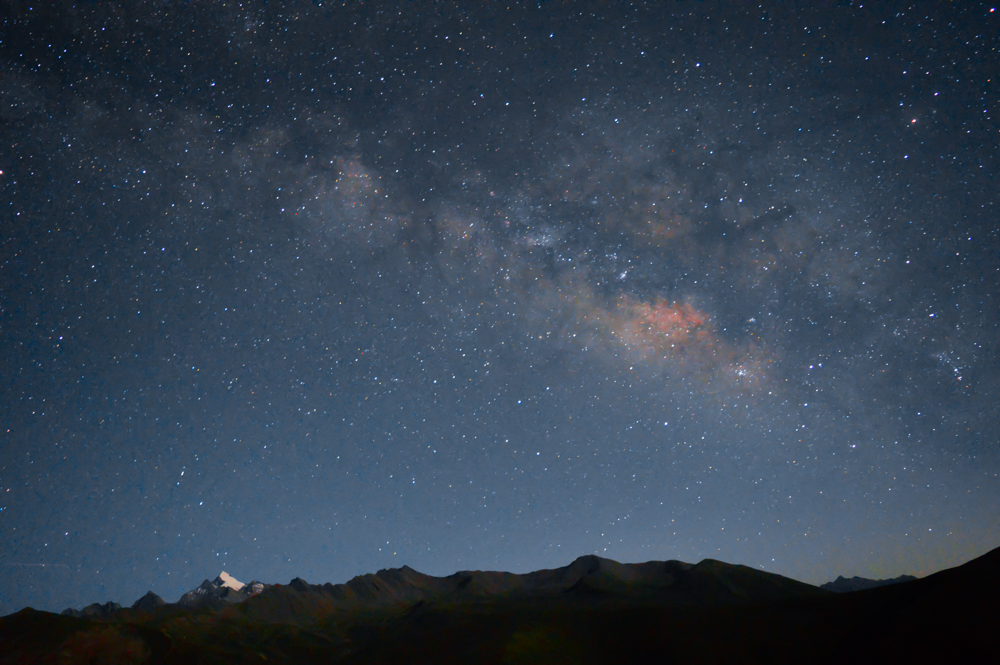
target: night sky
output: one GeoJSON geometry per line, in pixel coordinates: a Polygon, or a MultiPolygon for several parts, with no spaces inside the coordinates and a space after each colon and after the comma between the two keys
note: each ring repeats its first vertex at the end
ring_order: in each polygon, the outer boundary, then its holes
{"type": "Polygon", "coordinates": [[[403,564],[436,576],[466,569],[525,571],[562,566],[590,552],[620,561],[721,559],[819,584],[838,576],[926,575],[1000,546],[1000,249],[998,92],[1000,15],[988,4],[652,2],[642,7],[613,3],[231,3],[150,1],[126,3],[4,3],[0,41],[0,613],[133,601],[150,589],[170,601],[224,569],[240,580],[333,582],[403,564]]]}

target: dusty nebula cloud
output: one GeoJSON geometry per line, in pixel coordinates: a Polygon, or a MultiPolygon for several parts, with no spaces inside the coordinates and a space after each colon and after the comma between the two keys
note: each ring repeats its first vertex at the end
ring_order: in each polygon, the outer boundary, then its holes
{"type": "Polygon", "coordinates": [[[7,8],[0,58],[0,179],[5,229],[0,247],[4,418],[0,448],[0,537],[9,584],[0,593],[0,611],[134,600],[150,588],[171,600],[224,567],[239,579],[332,581],[404,563],[432,575],[476,568],[519,571],[559,566],[588,551],[623,561],[718,558],[820,583],[841,575],[921,574],[963,561],[996,545],[998,340],[995,111],[987,104],[995,15],[986,9],[928,6],[899,13],[857,5],[803,9],[583,4],[469,8],[435,4],[332,7],[325,3],[229,6],[148,2],[126,9],[98,3],[57,9],[7,8]]]}

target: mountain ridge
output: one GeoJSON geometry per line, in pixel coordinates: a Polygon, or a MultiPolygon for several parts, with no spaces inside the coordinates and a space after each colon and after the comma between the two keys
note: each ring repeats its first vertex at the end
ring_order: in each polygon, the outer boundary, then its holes
{"type": "Polygon", "coordinates": [[[464,662],[490,663],[723,662],[963,662],[1000,656],[1000,645],[988,638],[1000,617],[1000,548],[960,566],[920,579],[848,593],[837,593],[745,566],[707,559],[695,564],[673,561],[624,564],[594,556],[580,557],[566,566],[520,574],[491,571],[461,571],[442,578],[426,575],[406,566],[358,576],[342,584],[311,584],[298,577],[286,584],[266,585],[239,601],[233,595],[253,589],[254,582],[239,588],[206,580],[188,604],[166,603],[150,592],[125,609],[111,602],[62,615],[28,609],[0,618],[0,664],[30,662],[88,663],[117,662],[198,665],[202,663],[365,663],[464,662]]]}
{"type": "MultiPolygon", "coordinates": [[[[569,593],[600,595],[628,589],[631,593],[657,586],[668,586],[694,569],[705,573],[715,565],[741,568],[789,582],[838,593],[845,593],[916,580],[915,576],[903,575],[893,579],[845,578],[839,575],[836,580],[815,586],[780,575],[706,558],[695,565],[675,560],[623,563],[593,555],[582,555],[566,566],[523,573],[513,573],[502,571],[462,570],[443,577],[424,574],[407,565],[359,575],[343,583],[311,584],[298,576],[283,586],[279,583],[267,584],[255,580],[245,585],[224,571],[213,581],[206,579],[197,587],[185,593],[174,603],[167,602],[151,591],[133,603],[130,609],[149,612],[165,606],[212,607],[217,609],[243,602],[267,589],[289,587],[299,593],[328,598],[334,604],[347,603],[372,604],[426,600],[439,594],[462,593],[465,599],[522,593],[528,594],[559,590],[569,593]]],[[[81,609],[66,608],[62,613],[69,616],[104,619],[128,608],[112,601],[93,603],[81,609]]],[[[732,601],[740,598],[744,592],[734,588],[729,590],[732,601]]],[[[713,590],[707,587],[699,589],[701,594],[712,594],[713,590]]]]}
{"type": "Polygon", "coordinates": [[[776,574],[709,559],[693,564],[672,560],[628,564],[592,555],[582,555],[566,566],[519,574],[500,571],[463,570],[444,577],[426,575],[406,565],[357,576],[341,584],[311,584],[298,576],[285,585],[253,581],[238,588],[226,583],[225,572],[213,581],[206,580],[171,604],[150,591],[127,609],[116,603],[92,604],[80,610],[65,609],[63,615],[103,619],[131,610],[151,612],[172,606],[221,609],[244,602],[261,594],[267,594],[258,604],[269,606],[265,610],[252,605],[242,610],[250,616],[276,612],[284,617],[312,606],[314,611],[351,607],[370,608],[401,603],[483,601],[511,598],[559,599],[565,593],[567,601],[583,598],[611,600],[617,596],[658,598],[663,601],[697,603],[701,597],[712,597],[716,604],[750,601],[796,593],[806,594],[825,593],[816,587],[776,574]],[[287,606],[285,611],[278,611],[277,605],[287,606]],[[737,573],[742,582],[731,579],[737,573]],[[753,578],[753,589],[746,587],[753,578]]]}
{"type": "Polygon", "coordinates": [[[918,579],[917,577],[910,575],[901,575],[895,578],[881,579],[872,579],[855,576],[850,578],[839,576],[834,580],[820,585],[821,588],[839,593],[847,593],[872,588],[911,581],[918,579]]]}

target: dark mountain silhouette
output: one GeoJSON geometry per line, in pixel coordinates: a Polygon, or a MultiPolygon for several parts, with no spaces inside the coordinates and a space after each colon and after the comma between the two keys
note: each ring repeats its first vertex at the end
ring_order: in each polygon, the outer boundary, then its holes
{"type": "Polygon", "coordinates": [[[151,592],[126,609],[110,602],[59,615],[27,609],[0,619],[0,663],[268,663],[607,663],[640,662],[692,663],[715,662],[765,663],[918,662],[1000,662],[1000,645],[990,637],[999,618],[1000,548],[966,564],[922,579],[840,594],[744,566],[706,560],[694,565],[675,561],[623,564],[593,556],[581,557],[566,567],[521,575],[499,572],[467,571],[436,578],[405,567],[357,577],[344,584],[312,585],[298,578],[285,585],[241,585],[207,581],[175,603],[165,603],[151,592]]]}
{"type": "Polygon", "coordinates": [[[780,576],[711,560],[692,565],[676,561],[624,564],[594,556],[583,556],[566,567],[520,575],[503,572],[464,571],[442,578],[425,575],[406,566],[357,577],[344,584],[312,585],[297,577],[287,585],[269,585],[261,596],[233,610],[246,618],[270,622],[287,621],[302,623],[304,616],[309,619],[331,613],[368,612],[433,603],[438,606],[457,606],[505,603],[517,604],[576,605],[648,602],[662,604],[695,604],[718,605],[826,595],[821,589],[780,576]]]}
{"type": "Polygon", "coordinates": [[[79,617],[102,619],[109,619],[123,609],[120,604],[110,601],[103,604],[98,603],[94,603],[80,610],[68,609],[62,612],[63,615],[79,617]]]}
{"type": "Polygon", "coordinates": [[[166,604],[164,600],[156,594],[151,591],[133,603],[132,609],[147,612],[151,612],[166,604]]]}
{"type": "Polygon", "coordinates": [[[839,593],[843,593],[856,591],[904,582],[916,580],[916,577],[909,575],[902,575],[898,577],[890,579],[882,579],[876,580],[859,577],[844,578],[843,576],[838,576],[836,580],[822,584],[820,588],[839,593]]]}

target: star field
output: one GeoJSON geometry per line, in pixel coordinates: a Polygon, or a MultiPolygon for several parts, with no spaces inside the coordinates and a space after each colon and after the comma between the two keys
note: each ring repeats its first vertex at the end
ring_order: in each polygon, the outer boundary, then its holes
{"type": "Polygon", "coordinates": [[[332,582],[402,564],[438,576],[464,569],[530,570],[561,566],[588,552],[622,561],[721,559],[819,584],[838,576],[922,575],[963,562],[997,546],[1000,229],[996,210],[998,17],[989,4],[805,7],[700,3],[492,5],[191,2],[39,7],[15,3],[4,11],[0,55],[0,415],[0,613],[136,600],[149,589],[171,601],[224,569],[242,580],[332,582]]]}

